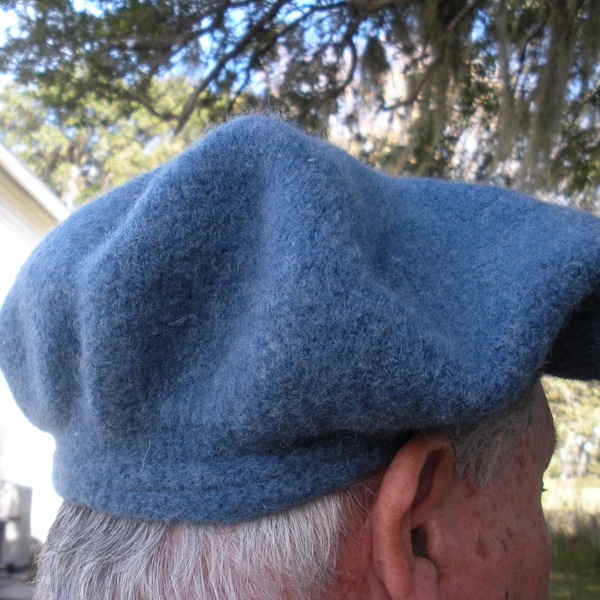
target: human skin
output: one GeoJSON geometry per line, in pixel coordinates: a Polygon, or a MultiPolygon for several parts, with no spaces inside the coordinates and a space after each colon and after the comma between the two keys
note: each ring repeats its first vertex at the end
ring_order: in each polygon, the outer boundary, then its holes
{"type": "Polygon", "coordinates": [[[452,443],[441,433],[414,436],[398,453],[385,473],[368,513],[361,521],[349,543],[343,544],[339,559],[340,585],[324,597],[351,600],[547,600],[550,563],[550,540],[541,505],[542,477],[554,450],[555,432],[551,414],[541,386],[536,384],[533,416],[523,434],[502,462],[491,484],[478,488],[454,473],[452,443]]]}
{"type": "Polygon", "coordinates": [[[550,566],[550,539],[541,504],[542,478],[554,450],[555,435],[552,417],[540,385],[536,390],[540,398],[532,423],[519,441],[512,456],[490,486],[476,489],[463,479],[452,491],[450,502],[455,504],[456,520],[448,523],[449,539],[447,554],[440,563],[439,574],[442,598],[505,600],[546,600],[548,596],[548,585],[550,566]]]}

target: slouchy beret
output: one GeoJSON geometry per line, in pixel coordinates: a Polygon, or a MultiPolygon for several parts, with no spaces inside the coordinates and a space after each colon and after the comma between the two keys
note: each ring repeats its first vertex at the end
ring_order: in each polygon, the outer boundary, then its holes
{"type": "Polygon", "coordinates": [[[387,464],[407,432],[473,422],[510,404],[543,372],[581,379],[600,377],[600,220],[583,212],[543,203],[508,190],[425,179],[395,178],[367,168],[341,150],[275,118],[244,117],[215,128],[176,159],[87,204],[49,234],[24,265],[0,312],[0,363],[16,399],[30,421],[56,438],[54,479],[57,490],[67,500],[118,515],[175,522],[232,522],[287,508],[349,484],[387,464]]]}

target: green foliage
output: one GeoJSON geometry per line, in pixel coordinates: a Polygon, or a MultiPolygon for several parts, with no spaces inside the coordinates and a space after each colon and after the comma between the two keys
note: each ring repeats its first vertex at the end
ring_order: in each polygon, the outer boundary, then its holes
{"type": "Polygon", "coordinates": [[[550,600],[564,599],[579,600],[596,600],[600,595],[600,548],[593,545],[590,535],[585,532],[579,532],[575,535],[568,535],[564,533],[557,533],[552,535],[552,571],[550,581],[550,600]]]}
{"type": "Polygon", "coordinates": [[[557,533],[552,536],[552,561],[553,567],[556,571],[579,572],[585,572],[591,569],[598,569],[599,579],[600,584],[600,549],[594,546],[591,535],[587,532],[580,531],[575,535],[568,535],[563,532],[557,533]]]}
{"type": "MultiPolygon", "coordinates": [[[[588,441],[592,436],[593,428],[600,425],[600,382],[596,381],[587,382],[567,380],[546,376],[541,380],[553,415],[557,438],[557,448],[553,456],[547,472],[550,477],[560,477],[562,470],[562,466],[560,458],[560,449],[573,441],[574,436],[579,434],[588,441]]],[[[600,456],[596,452],[591,458],[588,470],[592,477],[600,477],[600,456]]]]}
{"type": "Polygon", "coordinates": [[[551,0],[352,0],[347,2],[306,0],[166,1],[115,0],[109,3],[59,0],[0,0],[0,7],[10,11],[17,23],[0,46],[0,72],[11,73],[20,85],[33,86],[38,101],[63,120],[97,102],[110,104],[120,117],[138,116],[141,109],[176,132],[192,126],[195,112],[209,97],[229,99],[223,110],[232,114],[240,109],[240,96],[247,94],[314,129],[337,129],[340,140],[372,163],[399,172],[484,180],[562,195],[589,209],[595,209],[600,178],[600,52],[600,0],[561,1],[551,0]],[[164,104],[160,84],[175,76],[186,80],[176,102],[164,104]]]}
{"type": "MultiPolygon", "coordinates": [[[[170,125],[140,107],[124,116],[112,102],[90,98],[86,105],[67,110],[47,108],[37,88],[10,84],[0,91],[0,139],[8,146],[45,181],[66,204],[80,204],[140,173],[152,169],[171,157],[197,138],[208,123],[222,118],[228,101],[213,97],[207,93],[192,115],[188,126],[182,135],[174,136],[170,125]]],[[[189,84],[181,77],[173,77],[152,83],[153,93],[160,102],[161,110],[172,110],[189,91],[189,84]]]]}
{"type": "Polygon", "coordinates": [[[596,381],[587,382],[571,380],[565,380],[552,377],[543,377],[543,386],[555,420],[559,441],[565,438],[567,432],[571,431],[589,436],[594,426],[600,425],[600,382],[596,381]]]}
{"type": "Polygon", "coordinates": [[[600,382],[567,381],[552,377],[544,377],[542,383],[552,411],[557,431],[557,449],[545,477],[545,484],[548,489],[542,498],[546,515],[552,531],[552,570],[550,584],[550,599],[594,600],[600,596],[600,538],[598,532],[598,504],[590,502],[590,492],[599,488],[600,463],[592,458],[589,470],[590,474],[583,478],[561,480],[561,464],[558,452],[571,434],[581,434],[588,440],[594,427],[600,424],[600,382]],[[587,492],[587,503],[584,503],[584,492],[587,492]]]}

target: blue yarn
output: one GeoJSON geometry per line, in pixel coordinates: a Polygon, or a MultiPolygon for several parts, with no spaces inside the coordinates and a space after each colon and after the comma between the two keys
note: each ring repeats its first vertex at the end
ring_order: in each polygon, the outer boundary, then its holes
{"type": "Polygon", "coordinates": [[[217,128],[173,161],[118,188],[81,209],[50,233],[23,267],[0,313],[0,363],[19,405],[33,423],[56,437],[55,484],[63,498],[114,514],[167,521],[231,522],[285,509],[348,484],[386,465],[408,431],[475,421],[510,404],[542,372],[581,378],[600,378],[600,220],[582,212],[539,202],[514,192],[492,187],[386,176],[364,166],[340,150],[277,119],[247,116],[217,128]]]}

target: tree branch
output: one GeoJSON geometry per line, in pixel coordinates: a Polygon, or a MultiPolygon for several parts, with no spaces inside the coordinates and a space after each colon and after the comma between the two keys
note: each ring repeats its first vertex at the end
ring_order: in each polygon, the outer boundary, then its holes
{"type": "Polygon", "coordinates": [[[262,30],[267,23],[273,20],[281,8],[289,0],[278,0],[264,16],[252,26],[230,52],[225,53],[209,73],[194,89],[188,98],[179,117],[175,133],[177,134],[182,130],[192,113],[200,95],[208,86],[211,82],[215,80],[230,60],[240,55],[247,46],[253,41],[255,36],[262,30]]]}
{"type": "MultiPolygon", "coordinates": [[[[402,107],[411,106],[418,98],[425,85],[429,80],[444,57],[441,51],[427,67],[421,79],[409,97],[403,100],[399,100],[390,105],[381,106],[383,110],[396,110],[402,107]]],[[[462,20],[476,8],[483,0],[473,0],[462,9],[452,20],[447,27],[442,38],[439,41],[441,46],[448,38],[449,34],[453,32],[462,20]]]]}

